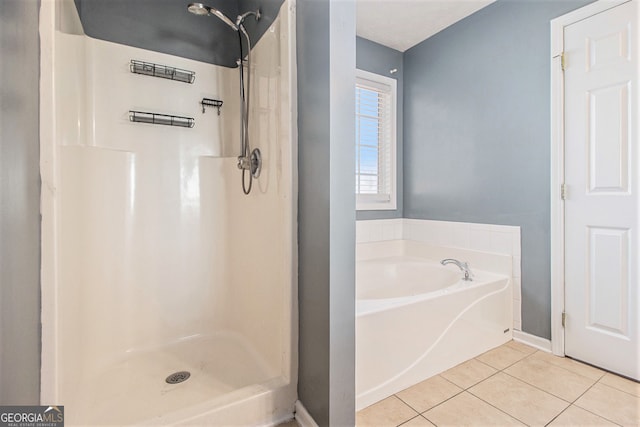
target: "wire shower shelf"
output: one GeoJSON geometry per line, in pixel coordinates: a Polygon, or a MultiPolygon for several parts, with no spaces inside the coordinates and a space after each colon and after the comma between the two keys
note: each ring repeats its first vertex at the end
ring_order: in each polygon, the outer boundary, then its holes
{"type": "Polygon", "coordinates": [[[181,127],[193,128],[195,124],[195,119],[190,117],[186,117],[147,112],[129,110],[129,120],[133,122],[162,125],[176,126],[181,127]]]}
{"type": "Polygon", "coordinates": [[[192,84],[195,80],[195,72],[191,71],[168,66],[135,60],[131,60],[130,65],[130,71],[133,73],[168,79],[192,84]]]}

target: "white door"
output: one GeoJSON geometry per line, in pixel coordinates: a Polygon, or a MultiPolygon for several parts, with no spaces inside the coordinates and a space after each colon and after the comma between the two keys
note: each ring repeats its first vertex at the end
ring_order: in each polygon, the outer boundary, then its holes
{"type": "Polygon", "coordinates": [[[629,377],[640,379],[639,323],[640,295],[638,290],[639,240],[639,168],[638,120],[638,64],[637,1],[632,1],[564,27],[565,73],[565,178],[566,190],[565,213],[565,351],[566,355],[629,377]]]}

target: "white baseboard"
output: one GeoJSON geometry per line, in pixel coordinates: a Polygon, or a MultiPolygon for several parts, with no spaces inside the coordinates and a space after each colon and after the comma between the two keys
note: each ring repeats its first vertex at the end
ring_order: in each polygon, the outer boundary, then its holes
{"type": "Polygon", "coordinates": [[[520,331],[514,329],[513,334],[513,340],[530,346],[546,352],[551,353],[552,348],[551,341],[547,339],[543,338],[520,331]]]}
{"type": "Polygon", "coordinates": [[[298,423],[301,427],[318,427],[318,425],[303,405],[301,401],[297,400],[295,403],[295,418],[298,423]]]}

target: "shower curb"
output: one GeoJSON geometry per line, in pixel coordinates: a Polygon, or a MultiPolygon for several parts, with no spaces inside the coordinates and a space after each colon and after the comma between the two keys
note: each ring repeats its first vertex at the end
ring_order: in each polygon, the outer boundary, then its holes
{"type": "Polygon", "coordinates": [[[300,400],[295,401],[295,419],[301,427],[319,427],[313,418],[306,409],[300,400]]]}

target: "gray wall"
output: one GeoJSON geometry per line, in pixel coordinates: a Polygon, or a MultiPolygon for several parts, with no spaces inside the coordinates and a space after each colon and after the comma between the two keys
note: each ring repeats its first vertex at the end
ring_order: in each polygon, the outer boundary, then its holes
{"type": "MultiPolygon", "coordinates": [[[[236,67],[236,61],[239,57],[238,34],[216,17],[212,16],[206,17],[193,15],[187,11],[187,6],[191,1],[183,0],[75,0],[85,33],[92,37],[127,45],[229,67],[236,67]]],[[[208,0],[203,2],[220,10],[234,22],[239,13],[260,8],[262,17],[257,23],[253,17],[246,18],[245,25],[254,46],[277,16],[283,0],[241,0],[232,2],[225,0],[208,0]]]]}
{"type": "Polygon", "coordinates": [[[396,139],[397,141],[397,210],[357,211],[356,216],[357,220],[400,218],[403,216],[403,156],[402,158],[403,147],[403,53],[363,38],[356,37],[356,65],[358,69],[374,73],[395,79],[397,83],[397,122],[398,122],[396,139]],[[397,73],[391,74],[389,71],[393,69],[397,69],[397,73]]]}
{"type": "Polygon", "coordinates": [[[300,400],[320,426],[355,426],[355,203],[353,191],[355,184],[355,161],[353,145],[343,143],[355,139],[354,101],[355,67],[355,9],[353,1],[297,0],[298,154],[299,323],[299,373],[298,392],[300,400]]]}
{"type": "Polygon", "coordinates": [[[524,332],[550,339],[550,20],[590,2],[586,0],[568,1],[531,1],[500,0],[405,52],[404,61],[405,104],[404,113],[404,217],[521,226],[522,238],[522,322],[524,332]]]}
{"type": "Polygon", "coordinates": [[[39,51],[38,24],[39,2],[35,0],[0,0],[0,105],[0,405],[39,404],[40,358],[40,289],[39,202],[40,192],[39,159],[39,51]]]}

